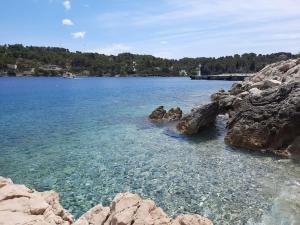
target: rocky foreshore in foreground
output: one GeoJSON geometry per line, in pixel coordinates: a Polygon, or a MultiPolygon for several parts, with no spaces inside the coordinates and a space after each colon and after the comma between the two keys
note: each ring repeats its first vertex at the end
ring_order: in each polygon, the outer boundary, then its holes
{"type": "Polygon", "coordinates": [[[191,113],[185,115],[177,113],[181,111],[180,108],[173,109],[168,112],[161,106],[153,111],[149,117],[152,122],[176,122],[176,126],[178,131],[183,134],[190,135],[195,134],[214,123],[218,114],[225,114],[227,119],[227,132],[225,136],[225,142],[230,145],[251,150],[257,150],[265,152],[271,152],[278,155],[285,156],[289,156],[300,155],[300,59],[293,59],[268,65],[259,72],[248,78],[244,81],[235,83],[229,91],[221,90],[211,96],[212,102],[208,104],[192,109],[191,113]]]}
{"type": "Polygon", "coordinates": [[[163,210],[155,205],[152,200],[144,200],[138,195],[130,193],[121,193],[116,196],[112,202],[110,207],[104,207],[99,204],[84,214],[76,221],[70,213],[59,204],[59,194],[53,191],[40,192],[27,188],[25,185],[15,184],[8,178],[0,177],[0,225],[214,225],[210,220],[199,215],[182,215],[178,216],[174,219],[169,218],[163,210]]]}

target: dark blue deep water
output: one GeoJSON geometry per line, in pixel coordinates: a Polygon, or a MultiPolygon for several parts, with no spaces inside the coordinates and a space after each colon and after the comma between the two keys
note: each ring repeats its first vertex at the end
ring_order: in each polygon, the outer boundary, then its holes
{"type": "Polygon", "coordinates": [[[220,118],[215,127],[206,131],[195,137],[187,138],[174,133],[171,128],[155,126],[147,122],[147,116],[158,104],[168,107],[179,106],[186,112],[195,106],[209,101],[210,94],[222,88],[228,89],[232,83],[220,81],[192,81],[187,78],[85,78],[73,79],[51,78],[0,78],[0,175],[10,177],[17,183],[22,183],[39,191],[53,189],[59,192],[63,206],[77,217],[98,202],[108,205],[116,193],[128,191],[138,193],[144,197],[151,198],[171,216],[181,213],[197,213],[209,217],[217,224],[299,224],[300,186],[300,163],[287,159],[278,159],[227,147],[223,141],[225,125],[220,118]]]}

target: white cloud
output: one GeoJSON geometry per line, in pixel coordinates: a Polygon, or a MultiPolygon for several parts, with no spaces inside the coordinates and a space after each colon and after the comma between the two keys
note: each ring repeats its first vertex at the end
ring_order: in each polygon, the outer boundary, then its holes
{"type": "Polygon", "coordinates": [[[117,44],[112,44],[112,45],[101,48],[91,51],[92,52],[97,52],[101,54],[112,55],[116,55],[122,53],[127,52],[133,49],[128,45],[119,43],[117,44]]]}
{"type": "Polygon", "coordinates": [[[79,38],[83,39],[85,37],[86,33],[87,32],[75,32],[70,34],[74,37],[72,38],[78,39],[79,38]]]}
{"type": "Polygon", "coordinates": [[[62,22],[63,25],[70,26],[74,25],[75,24],[71,21],[73,20],[67,19],[63,19],[62,22]]]}
{"type": "Polygon", "coordinates": [[[71,1],[69,0],[64,0],[63,3],[63,5],[66,10],[70,10],[71,8],[71,1]]]}
{"type": "Polygon", "coordinates": [[[139,11],[134,7],[129,7],[121,11],[117,9],[110,9],[101,13],[97,18],[97,24],[99,28],[106,32],[107,36],[114,36],[119,35],[129,37],[127,44],[112,44],[96,50],[97,52],[107,54],[117,54],[123,52],[134,52],[144,54],[152,54],[163,57],[171,58],[207,56],[217,56],[248,52],[268,53],[282,51],[299,52],[300,18],[300,0],[204,0],[161,0],[161,6],[153,11],[146,7],[139,5],[139,11]],[[129,35],[134,32],[136,35],[129,35]]]}

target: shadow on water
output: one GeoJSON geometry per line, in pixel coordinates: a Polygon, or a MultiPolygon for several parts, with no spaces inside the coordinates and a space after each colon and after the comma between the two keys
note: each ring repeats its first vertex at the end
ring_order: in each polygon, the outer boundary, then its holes
{"type": "Polygon", "coordinates": [[[166,135],[166,136],[180,140],[198,144],[204,142],[214,140],[218,138],[224,134],[224,129],[219,127],[217,123],[210,127],[208,127],[204,129],[197,134],[193,135],[185,135],[178,132],[176,128],[176,123],[153,123],[148,120],[148,118],[138,118],[140,119],[134,121],[135,124],[138,130],[157,129],[161,129],[163,130],[162,134],[166,135]]]}
{"type": "Polygon", "coordinates": [[[164,130],[163,134],[167,135],[167,136],[178,139],[184,141],[186,141],[193,144],[197,144],[201,143],[218,139],[222,134],[222,133],[218,128],[216,125],[211,126],[204,129],[198,133],[194,135],[186,135],[179,133],[176,129],[174,125],[170,125],[164,130]]]}
{"type": "MultiPolygon", "coordinates": [[[[215,123],[210,127],[205,128],[198,133],[194,135],[185,135],[178,132],[176,128],[176,123],[152,123],[146,118],[139,118],[139,120],[135,120],[135,124],[139,130],[155,129],[156,128],[163,129],[162,134],[180,141],[184,141],[188,142],[192,144],[199,144],[212,141],[220,138],[224,139],[226,133],[226,129],[225,120],[221,118],[218,118],[215,123]]],[[[256,157],[260,158],[267,157],[271,158],[276,161],[276,160],[280,160],[289,159],[293,164],[300,165],[300,156],[294,156],[291,158],[287,158],[282,156],[276,155],[269,151],[259,151],[242,148],[226,145],[225,149],[226,151],[239,153],[251,156],[252,157],[256,157]]]]}
{"type": "Polygon", "coordinates": [[[300,156],[285,157],[283,156],[277,155],[271,152],[272,151],[268,151],[260,150],[262,151],[256,150],[252,150],[244,148],[239,148],[232,146],[226,145],[225,151],[226,150],[232,152],[237,152],[245,155],[249,155],[251,157],[263,158],[264,157],[272,158],[274,161],[285,160],[290,160],[288,161],[296,165],[300,165],[300,156]]]}
{"type": "Polygon", "coordinates": [[[162,124],[156,124],[152,123],[148,120],[149,119],[144,117],[140,117],[138,118],[137,118],[133,121],[132,121],[136,126],[138,130],[144,130],[153,129],[157,127],[164,127],[164,125],[162,124]]]}
{"type": "Polygon", "coordinates": [[[300,165],[300,156],[294,156],[296,157],[292,157],[291,160],[292,163],[298,165],[300,165]]]}
{"type": "Polygon", "coordinates": [[[201,143],[207,141],[215,140],[216,139],[222,135],[222,131],[221,131],[216,124],[211,127],[206,128],[202,131],[197,134],[193,135],[185,135],[178,132],[176,128],[176,123],[153,123],[148,120],[148,118],[140,118],[134,121],[134,122],[138,130],[143,130],[154,129],[163,130],[162,134],[163,134],[169,137],[184,141],[187,141],[193,143],[201,143]]]}

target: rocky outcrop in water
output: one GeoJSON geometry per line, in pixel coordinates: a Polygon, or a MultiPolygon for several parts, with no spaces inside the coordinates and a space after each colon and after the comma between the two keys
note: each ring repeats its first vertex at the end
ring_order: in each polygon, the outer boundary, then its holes
{"type": "Polygon", "coordinates": [[[182,117],[182,111],[179,107],[173,108],[172,108],[167,112],[164,108],[164,106],[160,106],[154,110],[149,116],[149,119],[154,122],[172,122],[180,120],[182,117]]]}
{"type": "Polygon", "coordinates": [[[237,83],[227,92],[222,91],[217,93],[212,96],[212,100],[219,105],[219,110],[229,115],[228,127],[228,131],[225,137],[225,142],[230,145],[255,150],[260,150],[269,151],[281,155],[287,156],[291,154],[300,154],[299,142],[300,138],[300,60],[289,60],[269,65],[252,77],[243,82],[237,83]]]}
{"type": "MultiPolygon", "coordinates": [[[[226,143],[233,146],[254,150],[268,151],[283,156],[296,155],[300,155],[300,59],[293,59],[272,64],[267,66],[259,72],[242,82],[235,83],[228,92],[222,90],[216,93],[211,96],[212,103],[193,109],[191,113],[186,115],[178,121],[177,128],[179,132],[190,135],[197,133],[214,122],[218,113],[227,114],[229,119],[227,125],[228,130],[225,139],[226,143]]],[[[166,112],[161,115],[163,108],[158,108],[155,114],[163,118],[166,112]]]]}
{"type": "Polygon", "coordinates": [[[191,113],[186,115],[178,122],[177,127],[178,131],[182,132],[181,133],[190,135],[198,133],[200,130],[213,124],[219,112],[218,109],[218,104],[214,103],[210,103],[199,107],[197,108],[192,109],[191,113]]]}
{"type": "Polygon", "coordinates": [[[104,207],[101,205],[97,205],[84,214],[74,224],[72,215],[65,210],[59,203],[59,199],[58,194],[52,191],[46,192],[39,192],[29,189],[23,185],[14,184],[10,179],[0,177],[0,225],[19,225],[23,224],[30,225],[92,225],[214,225],[209,219],[196,215],[181,215],[174,219],[168,217],[161,208],[157,207],[152,200],[144,200],[135,194],[127,193],[119,193],[114,199],[110,207],[104,207]]]}
{"type": "Polygon", "coordinates": [[[149,116],[150,122],[176,122],[176,128],[180,133],[190,135],[198,133],[201,130],[213,124],[219,112],[218,108],[218,104],[214,103],[203,105],[192,109],[190,113],[183,116],[183,112],[179,107],[170,109],[167,113],[163,106],[160,106],[153,111],[149,116]]]}
{"type": "Polygon", "coordinates": [[[149,115],[149,119],[153,121],[161,121],[166,113],[166,109],[165,111],[164,106],[160,106],[158,107],[149,115]]]}

